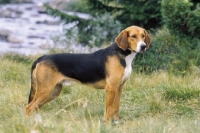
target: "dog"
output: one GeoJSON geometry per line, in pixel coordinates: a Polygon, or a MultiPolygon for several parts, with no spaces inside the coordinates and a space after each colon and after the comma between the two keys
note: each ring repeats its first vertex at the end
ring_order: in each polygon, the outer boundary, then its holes
{"type": "Polygon", "coordinates": [[[87,54],[60,53],[59,54],[45,55],[38,58],[33,64],[31,70],[31,88],[27,107],[26,108],[26,114],[30,116],[46,103],[58,97],[61,92],[63,85],[71,81],[75,81],[83,84],[91,86],[98,89],[105,89],[106,93],[104,121],[108,121],[113,116],[115,124],[119,123],[119,113],[118,115],[120,99],[122,93],[122,89],[125,82],[130,76],[132,71],[132,62],[136,54],[145,51],[148,49],[151,41],[151,37],[150,36],[145,29],[137,26],[130,26],[124,30],[115,38],[115,42],[111,45],[104,49],[101,49],[93,53],[87,54]]]}

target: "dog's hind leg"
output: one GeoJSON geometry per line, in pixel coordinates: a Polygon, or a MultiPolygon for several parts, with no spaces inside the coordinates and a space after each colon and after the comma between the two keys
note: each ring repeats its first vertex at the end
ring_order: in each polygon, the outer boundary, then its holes
{"type": "Polygon", "coordinates": [[[53,85],[45,87],[43,86],[38,85],[38,89],[36,93],[34,98],[26,108],[26,114],[28,115],[32,115],[30,114],[34,113],[34,111],[39,109],[40,108],[46,103],[54,99],[58,96],[59,96],[60,93],[62,89],[62,85],[60,84],[55,85],[53,87],[53,85]],[[49,89],[46,88],[51,88],[49,89]],[[54,89],[51,89],[52,88],[54,89]]]}
{"type": "Polygon", "coordinates": [[[53,90],[50,95],[47,101],[48,102],[49,102],[59,96],[62,90],[62,84],[60,83],[58,83],[53,90]]]}
{"type": "Polygon", "coordinates": [[[29,115],[30,115],[41,107],[47,102],[52,100],[57,97],[60,93],[62,89],[62,85],[61,84],[57,84],[59,83],[63,80],[63,76],[55,69],[51,66],[50,67],[45,65],[41,63],[36,66],[37,67],[37,71],[35,72],[35,76],[36,88],[32,88],[35,89],[35,94],[28,106],[26,108],[26,114],[29,115]]]}

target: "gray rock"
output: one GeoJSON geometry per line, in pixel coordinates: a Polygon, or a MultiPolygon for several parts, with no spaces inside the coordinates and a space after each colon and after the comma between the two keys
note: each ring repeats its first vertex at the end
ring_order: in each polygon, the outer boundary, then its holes
{"type": "Polygon", "coordinates": [[[22,45],[18,44],[14,44],[9,46],[11,48],[22,48],[22,45]]]}
{"type": "Polygon", "coordinates": [[[28,35],[27,38],[34,39],[38,38],[42,39],[46,39],[45,38],[44,36],[34,35],[28,35]]]}
{"type": "Polygon", "coordinates": [[[11,31],[7,29],[1,29],[0,31],[0,35],[1,37],[5,37],[5,38],[9,36],[10,34],[11,36],[11,31]]]}
{"type": "Polygon", "coordinates": [[[22,43],[23,41],[19,38],[11,34],[11,36],[10,34],[7,38],[7,41],[11,43],[22,43]]]}
{"type": "Polygon", "coordinates": [[[48,25],[58,25],[59,23],[59,21],[55,20],[45,20],[44,23],[48,25]]]}
{"type": "Polygon", "coordinates": [[[45,14],[47,13],[45,7],[43,6],[40,6],[36,7],[38,11],[38,13],[45,14]]]}
{"type": "Polygon", "coordinates": [[[0,14],[1,17],[6,18],[11,18],[12,14],[12,11],[10,10],[2,10],[0,14]]]}
{"type": "Polygon", "coordinates": [[[11,1],[11,3],[32,3],[32,0],[14,0],[16,1],[11,1]]]}

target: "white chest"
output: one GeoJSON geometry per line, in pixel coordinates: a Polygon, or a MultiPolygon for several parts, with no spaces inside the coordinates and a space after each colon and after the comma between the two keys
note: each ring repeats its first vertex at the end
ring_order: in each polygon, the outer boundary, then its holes
{"type": "Polygon", "coordinates": [[[123,77],[121,83],[122,83],[127,80],[130,76],[132,71],[132,62],[136,54],[137,53],[132,52],[130,55],[126,56],[125,60],[126,62],[126,67],[125,68],[123,77]]]}

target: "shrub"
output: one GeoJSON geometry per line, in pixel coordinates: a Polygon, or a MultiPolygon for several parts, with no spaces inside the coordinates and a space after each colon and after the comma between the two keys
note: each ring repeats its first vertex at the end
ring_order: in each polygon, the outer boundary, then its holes
{"type": "Polygon", "coordinates": [[[101,15],[96,13],[94,16],[89,19],[83,19],[77,16],[72,16],[62,12],[49,6],[50,5],[45,4],[46,10],[47,8],[48,13],[54,16],[59,16],[63,21],[67,23],[71,23],[74,22],[75,24],[75,26],[70,29],[66,29],[66,35],[70,36],[74,33],[72,33],[74,27],[77,28],[78,28],[78,36],[80,44],[92,46],[100,46],[106,43],[113,41],[114,39],[121,30],[122,28],[121,23],[113,18],[109,13],[101,14],[101,15]]]}
{"type": "Polygon", "coordinates": [[[0,0],[0,4],[8,3],[12,2],[9,0],[0,0]]]}
{"type": "Polygon", "coordinates": [[[195,66],[200,67],[200,41],[199,39],[186,36],[176,35],[170,33],[168,29],[164,28],[160,30],[157,30],[157,32],[152,38],[152,42],[150,47],[146,52],[142,54],[138,54],[134,62],[134,68],[139,72],[144,72],[148,73],[152,72],[156,70],[164,70],[175,73],[176,74],[185,74],[189,71],[191,67],[195,66]]]}
{"type": "Polygon", "coordinates": [[[160,1],[162,0],[86,0],[92,12],[97,12],[101,14],[109,12],[110,13],[114,16],[116,20],[120,21],[123,25],[125,27],[127,27],[131,25],[137,25],[145,28],[146,29],[154,28],[160,26],[161,24],[161,14],[160,10],[161,6],[160,1]]]}
{"type": "MultiPolygon", "coordinates": [[[[193,4],[186,0],[162,0],[162,16],[167,28],[168,29],[164,28],[160,30],[157,30],[153,36],[152,44],[149,50],[143,54],[140,55],[136,58],[135,65],[136,70],[140,72],[150,72],[161,69],[177,74],[185,74],[195,68],[195,72],[200,71],[200,39],[199,41],[200,33],[200,22],[199,24],[200,13],[198,8],[192,11],[191,8],[193,4]]],[[[198,4],[195,5],[198,6],[198,4]]]]}
{"type": "Polygon", "coordinates": [[[69,0],[65,6],[65,10],[79,12],[89,13],[90,10],[89,10],[87,5],[86,2],[85,2],[81,0],[69,0]]]}
{"type": "Polygon", "coordinates": [[[163,0],[161,3],[162,7],[161,9],[163,20],[164,21],[166,25],[172,33],[185,34],[183,35],[191,36],[195,37],[200,38],[200,8],[198,8],[199,4],[195,5],[198,7],[192,11],[191,8],[193,5],[193,3],[192,3],[187,0],[163,0]]]}

